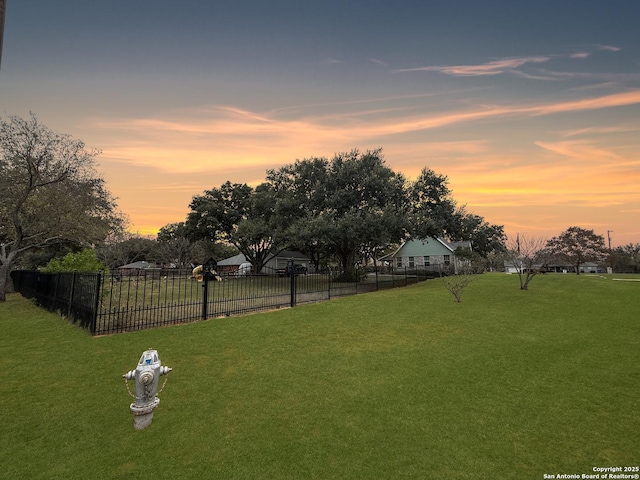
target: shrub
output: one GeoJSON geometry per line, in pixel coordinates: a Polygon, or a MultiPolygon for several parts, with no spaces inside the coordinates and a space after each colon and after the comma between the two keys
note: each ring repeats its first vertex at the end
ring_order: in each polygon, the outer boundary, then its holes
{"type": "Polygon", "coordinates": [[[98,260],[94,249],[85,249],[76,253],[70,253],[61,258],[55,258],[49,261],[47,265],[42,270],[43,272],[52,273],[71,271],[87,272],[106,271],[106,267],[98,260]]]}
{"type": "Polygon", "coordinates": [[[456,302],[460,304],[462,295],[464,288],[474,279],[469,275],[453,275],[455,276],[446,277],[443,282],[446,288],[451,292],[454,297],[456,302]]]}

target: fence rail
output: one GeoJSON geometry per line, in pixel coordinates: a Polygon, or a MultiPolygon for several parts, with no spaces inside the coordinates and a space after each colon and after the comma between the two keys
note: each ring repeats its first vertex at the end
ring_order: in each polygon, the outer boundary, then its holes
{"type": "Polygon", "coordinates": [[[341,272],[329,271],[324,273],[278,277],[271,275],[226,276],[220,281],[199,282],[184,272],[165,271],[159,276],[157,271],[147,272],[143,270],[129,275],[102,275],[98,273],[46,273],[31,271],[13,271],[14,288],[26,297],[35,299],[43,307],[67,317],[94,335],[119,333],[207,319],[289,307],[349,295],[409,285],[435,276],[433,272],[423,269],[396,269],[383,267],[357,273],[352,281],[346,280],[341,272]]]}

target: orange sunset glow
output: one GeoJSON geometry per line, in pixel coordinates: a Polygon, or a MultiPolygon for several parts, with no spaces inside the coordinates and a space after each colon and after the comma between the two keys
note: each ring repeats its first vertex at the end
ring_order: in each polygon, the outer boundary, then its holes
{"type": "Polygon", "coordinates": [[[130,221],[130,231],[153,236],[161,226],[185,219],[192,196],[228,181],[255,185],[264,180],[266,170],[311,157],[331,157],[338,152],[382,148],[387,165],[413,179],[424,166],[448,176],[455,200],[491,223],[503,225],[510,238],[519,233],[551,238],[574,224],[611,238],[613,246],[640,242],[640,43],[633,20],[639,18],[640,6],[624,1],[615,9],[573,1],[504,8],[479,2],[433,2],[360,6],[332,2],[239,6],[231,2],[185,2],[179,6],[160,0],[150,14],[144,2],[118,7],[88,3],[55,7],[46,2],[10,2],[7,8],[0,85],[0,115],[32,113],[51,129],[81,139],[90,147],[100,149],[99,171],[130,221]]]}

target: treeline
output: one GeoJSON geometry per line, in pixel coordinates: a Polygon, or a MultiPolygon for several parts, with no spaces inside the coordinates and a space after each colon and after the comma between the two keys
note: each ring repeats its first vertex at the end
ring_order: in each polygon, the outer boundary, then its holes
{"type": "Polygon", "coordinates": [[[623,246],[620,246],[612,250],[608,259],[607,265],[612,267],[613,271],[617,273],[640,273],[640,243],[630,243],[623,246]]]}
{"type": "Polygon", "coordinates": [[[377,258],[408,238],[445,237],[453,241],[470,240],[475,257],[486,257],[491,253],[504,250],[505,236],[502,226],[489,224],[483,217],[469,212],[454,200],[446,177],[425,167],[413,182],[387,166],[380,149],[364,152],[354,151],[336,154],[332,159],[312,157],[267,172],[265,181],[255,187],[244,184],[227,182],[193,197],[188,215],[184,222],[167,225],[160,230],[158,237],[159,242],[203,242],[208,245],[230,245],[244,254],[258,272],[269,258],[282,249],[293,249],[305,253],[318,268],[329,262],[336,262],[347,272],[356,264],[377,258]]]}
{"type": "MultiPolygon", "coordinates": [[[[424,167],[416,180],[410,180],[386,166],[381,150],[339,153],[331,159],[312,157],[266,172],[266,180],[257,186],[227,182],[193,197],[186,220],[161,227],[156,239],[126,233],[126,219],[95,169],[95,157],[101,152],[86,148],[83,142],[49,130],[32,113],[27,120],[13,115],[0,120],[0,291],[0,302],[4,301],[11,269],[42,268],[54,259],[48,268],[57,269],[105,267],[109,269],[142,260],[170,267],[185,267],[213,257],[220,260],[242,252],[258,272],[269,257],[284,249],[298,250],[310,257],[317,268],[335,262],[348,272],[357,264],[378,258],[409,238],[445,237],[451,241],[468,240],[472,245],[472,252],[460,252],[480,269],[502,269],[506,238],[502,226],[490,224],[455,201],[445,176],[424,167]],[[94,252],[89,256],[65,257],[88,248],[94,252]]],[[[608,264],[618,272],[639,272],[640,244],[630,244],[608,252],[608,264]]]]}

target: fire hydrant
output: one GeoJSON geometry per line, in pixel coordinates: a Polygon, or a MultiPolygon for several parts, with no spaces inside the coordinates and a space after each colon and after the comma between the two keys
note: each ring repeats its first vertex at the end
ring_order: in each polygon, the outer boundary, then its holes
{"type": "Polygon", "coordinates": [[[160,403],[160,399],[156,395],[161,392],[166,383],[166,379],[159,393],[157,390],[160,376],[168,374],[172,369],[166,366],[162,366],[157,351],[152,349],[144,351],[135,370],[132,370],[123,375],[128,392],[135,400],[130,406],[130,410],[134,417],[134,428],[137,430],[142,430],[151,424],[153,417],[154,411],[160,403]],[[127,380],[135,379],[135,395],[132,394],[127,380]]]}

